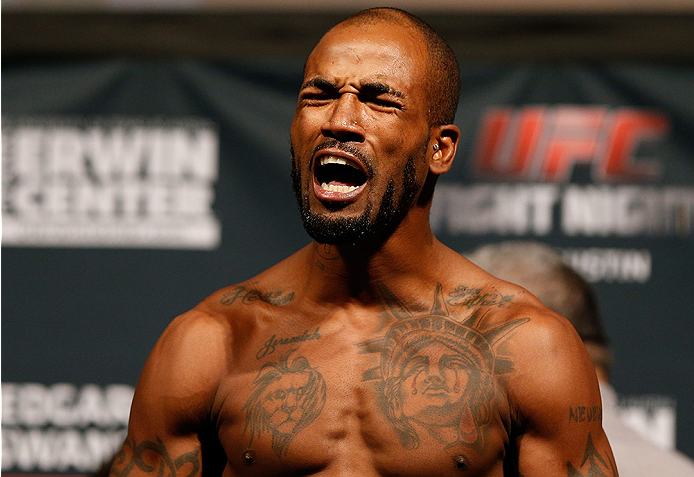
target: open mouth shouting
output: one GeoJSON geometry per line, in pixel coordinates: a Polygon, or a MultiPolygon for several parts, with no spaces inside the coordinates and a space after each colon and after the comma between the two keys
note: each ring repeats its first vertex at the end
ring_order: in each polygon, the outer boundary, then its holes
{"type": "Polygon", "coordinates": [[[314,190],[315,194],[320,200],[329,201],[344,201],[351,200],[358,196],[363,189],[367,181],[367,174],[361,164],[356,161],[341,155],[324,154],[319,156],[316,163],[314,173],[314,190]]]}

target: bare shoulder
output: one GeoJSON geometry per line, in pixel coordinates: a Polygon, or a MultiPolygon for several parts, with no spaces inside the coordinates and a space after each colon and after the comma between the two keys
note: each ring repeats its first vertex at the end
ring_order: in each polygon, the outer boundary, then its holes
{"type": "Polygon", "coordinates": [[[487,304],[495,306],[487,306],[487,327],[512,330],[502,342],[504,354],[512,357],[513,371],[504,375],[505,391],[518,418],[533,421],[535,417],[547,415],[547,410],[561,408],[563,413],[568,412],[568,403],[580,401],[585,405],[592,403],[600,404],[599,390],[593,364],[578,334],[569,321],[545,307],[537,298],[520,286],[501,280],[470,264],[468,271],[470,287],[475,290],[478,306],[487,304]]]}
{"type": "Polygon", "coordinates": [[[505,342],[507,351],[513,358],[513,372],[508,375],[507,384],[507,391],[511,404],[515,404],[518,414],[531,417],[533,413],[544,414],[553,406],[564,406],[569,402],[576,399],[588,402],[600,402],[599,390],[593,364],[577,332],[568,320],[546,308],[531,294],[522,288],[495,278],[490,284],[492,289],[500,296],[511,297],[505,307],[498,310],[496,319],[506,322],[523,323],[514,328],[512,337],[505,342]]]}
{"type": "Polygon", "coordinates": [[[202,422],[212,402],[218,385],[228,366],[228,353],[232,339],[232,333],[228,321],[220,316],[194,309],[177,317],[169,324],[156,343],[145,364],[136,389],[130,423],[137,422],[139,428],[145,429],[149,427],[182,428],[202,422]]]}

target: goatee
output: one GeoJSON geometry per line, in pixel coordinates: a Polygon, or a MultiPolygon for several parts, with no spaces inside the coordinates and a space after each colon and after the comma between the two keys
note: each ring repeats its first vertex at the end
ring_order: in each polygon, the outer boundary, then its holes
{"type": "MultiPolygon", "coordinates": [[[[395,180],[391,177],[381,200],[375,219],[371,219],[375,206],[374,202],[370,197],[362,214],[356,217],[335,217],[327,215],[320,215],[312,211],[309,204],[310,187],[303,188],[304,180],[296,159],[293,148],[291,148],[292,168],[291,173],[292,185],[302,219],[304,227],[310,237],[320,243],[337,245],[356,244],[368,238],[378,237],[385,238],[394,230],[410,209],[420,188],[416,178],[415,157],[410,156],[403,169],[402,186],[402,193],[396,204],[395,198],[395,180]]],[[[336,204],[333,210],[339,210],[345,204],[336,204]]]]}

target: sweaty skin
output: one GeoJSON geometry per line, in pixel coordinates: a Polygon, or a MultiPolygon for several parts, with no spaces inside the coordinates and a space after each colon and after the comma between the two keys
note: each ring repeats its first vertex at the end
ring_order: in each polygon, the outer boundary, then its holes
{"type": "Polygon", "coordinates": [[[492,277],[434,238],[428,220],[430,201],[425,192],[431,179],[450,169],[460,136],[455,125],[431,125],[428,116],[427,75],[431,75],[421,34],[395,14],[393,18],[337,25],[321,40],[308,59],[291,132],[295,186],[305,221],[315,237],[341,235],[333,246],[316,240],[275,266],[248,281],[218,291],[170,324],[147,360],[134,396],[128,436],[110,471],[118,477],[223,475],[230,476],[467,476],[584,477],[617,476],[616,464],[601,426],[599,390],[593,367],[577,334],[566,320],[549,311],[525,290],[492,277]],[[591,419],[572,419],[578,409],[591,409],[591,419]]]}

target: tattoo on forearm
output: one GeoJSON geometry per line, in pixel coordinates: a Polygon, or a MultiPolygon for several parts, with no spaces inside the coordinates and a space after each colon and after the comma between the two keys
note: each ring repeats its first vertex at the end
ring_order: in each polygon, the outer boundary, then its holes
{"type": "Polygon", "coordinates": [[[271,446],[279,458],[287,454],[290,442],[298,433],[312,423],[322,411],[326,398],[326,385],[322,375],[310,365],[306,357],[298,356],[289,363],[289,355],[296,350],[291,350],[276,363],[270,362],[263,365],[254,383],[253,392],[243,408],[246,412],[246,422],[244,433],[250,431],[250,444],[256,439],[269,434],[271,438],[271,446]]]}
{"type": "Polygon", "coordinates": [[[602,408],[599,406],[577,406],[569,408],[569,422],[581,423],[588,422],[602,422],[602,408]]]}
{"type": "Polygon", "coordinates": [[[607,452],[603,458],[593,443],[591,434],[589,434],[586,448],[581,463],[577,469],[571,462],[567,462],[568,477],[616,477],[617,473],[615,464],[607,452]]]}
{"type": "Polygon", "coordinates": [[[313,333],[306,330],[303,334],[288,338],[278,338],[274,335],[266,341],[261,349],[257,353],[255,358],[260,359],[275,352],[277,346],[284,345],[313,340],[317,340],[321,338],[318,326],[313,333]]]}
{"type": "Polygon", "coordinates": [[[517,295],[505,295],[494,293],[482,293],[482,288],[469,288],[461,285],[447,295],[449,295],[447,303],[452,306],[464,306],[468,308],[484,306],[504,308],[508,304],[512,302],[512,299],[517,295]]]}
{"type": "Polygon", "coordinates": [[[254,289],[249,289],[243,286],[237,286],[232,290],[224,294],[219,302],[223,305],[230,305],[238,301],[245,305],[253,304],[253,302],[260,301],[273,305],[278,306],[284,305],[293,300],[294,296],[294,292],[284,293],[284,291],[261,292],[261,291],[254,289]]]}
{"type": "Polygon", "coordinates": [[[448,447],[463,445],[479,448],[484,444],[484,436],[493,419],[496,393],[495,375],[512,371],[513,367],[510,357],[500,356],[496,348],[511,331],[529,321],[528,317],[497,324],[488,324],[485,319],[485,313],[474,312],[459,323],[450,316],[440,283],[434,293],[434,301],[430,313],[416,316],[382,284],[381,287],[385,306],[397,321],[389,328],[379,347],[372,341],[363,344],[363,350],[380,353],[380,366],[364,373],[364,381],[378,380],[383,390],[381,399],[388,418],[395,429],[403,446],[410,449],[420,446],[420,433],[424,430],[434,439],[448,447]]]}
{"type": "Polygon", "coordinates": [[[119,477],[127,477],[136,468],[149,474],[155,474],[159,477],[163,476],[170,477],[193,477],[198,474],[201,468],[200,455],[200,450],[196,449],[174,458],[170,454],[162,440],[158,436],[156,441],[146,440],[138,443],[132,438],[127,439],[122,448],[115,457],[109,474],[119,477]]]}

